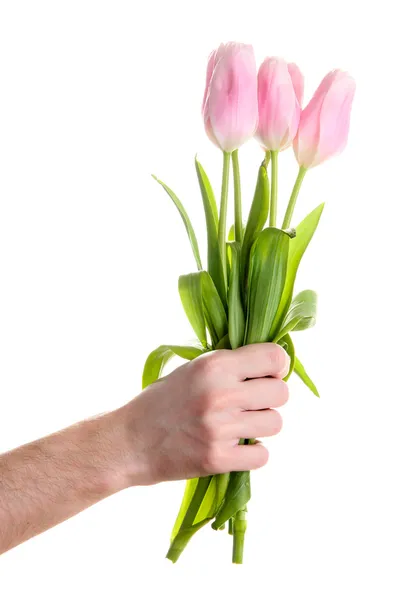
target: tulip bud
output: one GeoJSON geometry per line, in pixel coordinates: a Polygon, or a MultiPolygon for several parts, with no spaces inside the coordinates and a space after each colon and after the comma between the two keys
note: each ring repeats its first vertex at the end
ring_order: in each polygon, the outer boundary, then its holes
{"type": "Polygon", "coordinates": [[[338,70],[333,70],[323,79],[310,102],[302,112],[298,132],[293,145],[296,158],[301,168],[310,168],[318,165],[332,156],[341,152],[347,143],[352,103],[355,91],[355,81],[348,73],[338,70]]]}
{"type": "Polygon", "coordinates": [[[219,48],[210,55],[207,68],[206,85],[203,102],[203,115],[206,132],[211,141],[225,152],[231,152],[237,149],[255,134],[258,119],[256,63],[252,46],[231,42],[226,44],[221,44],[219,48]]]}
{"type": "Polygon", "coordinates": [[[279,151],[290,146],[297,132],[300,117],[303,92],[303,78],[301,72],[295,64],[287,64],[283,59],[270,57],[265,60],[259,69],[258,78],[258,98],[259,120],[256,137],[266,150],[279,151]]]}

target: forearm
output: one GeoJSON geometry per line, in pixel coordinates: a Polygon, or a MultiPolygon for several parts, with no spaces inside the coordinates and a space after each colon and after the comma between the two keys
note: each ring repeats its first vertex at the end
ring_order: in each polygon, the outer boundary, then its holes
{"type": "Polygon", "coordinates": [[[42,439],[23,446],[0,456],[0,554],[30,538],[63,521],[93,504],[133,483],[133,459],[129,457],[127,433],[125,423],[120,410],[87,420],[42,439]]]}

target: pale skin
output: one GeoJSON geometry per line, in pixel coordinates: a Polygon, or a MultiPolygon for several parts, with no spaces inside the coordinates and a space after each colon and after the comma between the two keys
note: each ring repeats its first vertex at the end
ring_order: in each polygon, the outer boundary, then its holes
{"type": "Polygon", "coordinates": [[[104,498],[131,486],[156,484],[160,482],[239,470],[252,470],[264,466],[268,459],[268,452],[262,443],[246,446],[238,445],[239,438],[262,438],[277,434],[282,428],[282,418],[276,409],[286,404],[289,389],[283,379],[288,372],[289,360],[284,350],[275,344],[255,344],[234,351],[221,350],[204,355],[180,367],[145,390],[129,403],[116,410],[84,421],[47,437],[18,448],[0,456],[0,554],[78,513],[104,498]]]}

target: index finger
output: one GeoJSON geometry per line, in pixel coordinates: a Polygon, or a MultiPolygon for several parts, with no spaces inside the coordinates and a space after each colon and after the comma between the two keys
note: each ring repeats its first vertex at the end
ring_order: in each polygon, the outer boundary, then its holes
{"type": "Polygon", "coordinates": [[[239,381],[270,376],[280,378],[285,377],[289,370],[290,360],[288,355],[282,347],[273,343],[259,343],[241,347],[231,352],[231,357],[234,362],[234,373],[239,381]]]}

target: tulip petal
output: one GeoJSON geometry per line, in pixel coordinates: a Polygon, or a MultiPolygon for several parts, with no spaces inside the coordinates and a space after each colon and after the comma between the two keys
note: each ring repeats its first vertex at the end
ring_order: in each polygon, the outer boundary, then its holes
{"type": "Polygon", "coordinates": [[[306,108],[302,111],[298,133],[294,141],[294,151],[299,165],[308,168],[316,166],[343,150],[346,144],[349,130],[351,108],[355,90],[355,83],[348,73],[336,70],[325,76],[306,108]]]}
{"type": "MultiPolygon", "coordinates": [[[[231,152],[239,147],[254,135],[257,124],[258,113],[257,104],[257,87],[256,68],[253,47],[232,42],[219,47],[215,54],[214,63],[215,63],[205,99],[204,114],[204,122],[208,137],[224,151],[231,152]]],[[[208,70],[213,66],[209,65],[208,70]]]]}
{"type": "Polygon", "coordinates": [[[267,149],[275,151],[283,150],[291,144],[297,132],[300,115],[300,107],[287,64],[283,59],[274,57],[267,57],[260,68],[258,75],[258,95],[259,121],[256,136],[260,143],[267,149]]]}
{"type": "Polygon", "coordinates": [[[304,93],[304,78],[298,66],[294,63],[289,63],[287,66],[293,85],[296,96],[300,107],[302,106],[304,93]]]}

